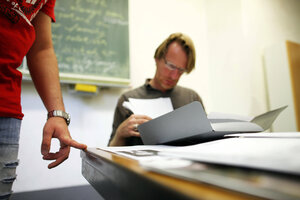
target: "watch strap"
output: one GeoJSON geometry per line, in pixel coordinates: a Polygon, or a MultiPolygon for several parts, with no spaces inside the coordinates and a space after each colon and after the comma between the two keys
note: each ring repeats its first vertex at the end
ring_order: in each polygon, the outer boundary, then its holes
{"type": "Polygon", "coordinates": [[[64,118],[68,126],[70,123],[70,115],[64,111],[60,110],[53,110],[49,112],[48,111],[47,119],[51,118],[52,117],[59,117],[64,118]]]}

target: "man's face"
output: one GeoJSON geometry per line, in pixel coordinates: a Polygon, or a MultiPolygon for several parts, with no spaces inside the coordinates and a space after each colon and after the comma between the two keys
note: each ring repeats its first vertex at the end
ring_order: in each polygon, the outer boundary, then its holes
{"type": "Polygon", "coordinates": [[[165,58],[159,59],[161,60],[156,59],[156,64],[157,68],[155,76],[153,80],[153,87],[159,90],[164,91],[171,89],[175,87],[181,76],[185,71],[187,66],[188,58],[186,54],[183,50],[181,46],[176,42],[174,42],[170,44],[167,52],[165,58]]]}

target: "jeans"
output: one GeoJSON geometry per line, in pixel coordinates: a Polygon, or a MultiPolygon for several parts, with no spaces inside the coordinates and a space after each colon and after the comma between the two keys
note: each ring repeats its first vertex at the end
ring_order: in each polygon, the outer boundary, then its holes
{"type": "Polygon", "coordinates": [[[16,178],[16,168],[19,162],[18,159],[19,140],[20,132],[21,120],[19,119],[12,118],[0,117],[0,200],[7,199],[11,196],[13,182],[16,178]]]}

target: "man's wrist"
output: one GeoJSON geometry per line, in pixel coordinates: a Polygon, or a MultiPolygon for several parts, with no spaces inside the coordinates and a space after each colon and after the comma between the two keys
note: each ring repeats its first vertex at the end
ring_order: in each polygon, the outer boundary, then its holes
{"type": "Polygon", "coordinates": [[[70,114],[65,112],[66,111],[58,110],[53,110],[49,112],[48,111],[47,120],[52,117],[60,117],[64,119],[65,119],[65,120],[68,126],[70,123],[70,114]]]}
{"type": "Polygon", "coordinates": [[[124,146],[125,144],[125,142],[126,138],[122,137],[121,137],[116,134],[111,141],[109,145],[112,146],[124,146]]]}

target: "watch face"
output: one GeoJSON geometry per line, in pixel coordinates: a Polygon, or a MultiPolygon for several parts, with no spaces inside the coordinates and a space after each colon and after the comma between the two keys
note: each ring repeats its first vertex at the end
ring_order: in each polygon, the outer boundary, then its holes
{"type": "Polygon", "coordinates": [[[71,124],[70,123],[70,114],[66,113],[67,118],[65,118],[67,125],[71,124]]]}

